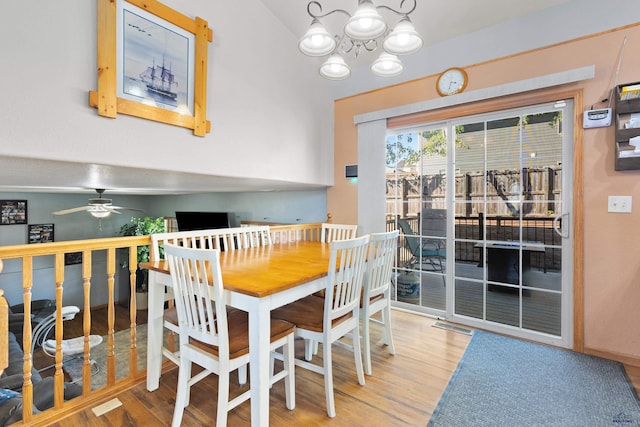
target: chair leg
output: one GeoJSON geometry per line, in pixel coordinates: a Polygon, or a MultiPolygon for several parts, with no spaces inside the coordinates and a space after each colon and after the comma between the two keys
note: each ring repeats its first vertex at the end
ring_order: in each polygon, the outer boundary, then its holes
{"type": "Polygon", "coordinates": [[[360,385],[365,385],[364,369],[363,368],[362,355],[360,341],[359,325],[356,321],[356,326],[352,332],[353,340],[352,339],[353,345],[354,357],[357,371],[358,381],[360,385]]]}
{"type": "Polygon", "coordinates": [[[216,426],[227,426],[227,417],[229,409],[229,373],[228,368],[220,371],[219,375],[218,390],[218,400],[217,417],[216,426]]]}
{"type": "Polygon", "coordinates": [[[334,399],[333,379],[332,374],[332,345],[325,342],[323,345],[323,365],[325,389],[326,401],[327,413],[330,418],[334,418],[336,415],[334,399]]]}
{"type": "Polygon", "coordinates": [[[362,334],[364,367],[364,371],[367,375],[371,375],[372,371],[371,366],[371,359],[370,336],[370,321],[368,313],[367,313],[362,316],[362,324],[363,332],[362,334]]]}
{"type": "Polygon", "coordinates": [[[391,319],[390,299],[387,299],[387,306],[382,310],[382,314],[384,325],[384,331],[383,333],[385,337],[385,344],[388,346],[389,354],[395,355],[395,349],[392,332],[391,319]]]}
{"type": "Polygon", "coordinates": [[[191,375],[191,363],[186,357],[182,357],[180,360],[177,389],[176,394],[176,399],[173,418],[172,421],[172,427],[180,427],[185,407],[189,404],[190,387],[189,382],[191,375]]]}
{"type": "Polygon", "coordinates": [[[287,338],[287,342],[283,348],[283,365],[287,372],[287,375],[285,379],[285,385],[286,407],[291,410],[295,409],[296,402],[295,401],[295,360],[294,335],[292,334],[287,338]]]}

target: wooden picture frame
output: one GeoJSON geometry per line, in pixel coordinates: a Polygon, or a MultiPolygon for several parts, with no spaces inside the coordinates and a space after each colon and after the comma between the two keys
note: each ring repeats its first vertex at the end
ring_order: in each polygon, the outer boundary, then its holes
{"type": "Polygon", "coordinates": [[[27,224],[28,215],[27,214],[27,200],[0,200],[0,225],[12,225],[27,224]]]}
{"type": "Polygon", "coordinates": [[[53,242],[54,240],[54,224],[51,223],[47,224],[32,224],[28,225],[28,243],[33,244],[53,242]]]}
{"type": "Polygon", "coordinates": [[[81,252],[72,252],[70,253],[65,253],[64,256],[64,266],[71,265],[81,264],[83,259],[83,253],[81,252]]]}
{"type": "Polygon", "coordinates": [[[98,90],[89,92],[89,105],[96,108],[102,117],[116,118],[118,113],[125,114],[191,129],[196,136],[203,136],[211,130],[211,124],[206,118],[206,107],[208,43],[212,42],[213,34],[206,21],[198,17],[192,19],[155,0],[97,0],[98,56],[98,90]],[[187,81],[184,90],[168,90],[153,88],[142,76],[149,68],[158,69],[162,61],[165,72],[173,73],[173,63],[166,68],[165,55],[177,60],[176,68],[191,70],[183,74],[187,81]],[[175,41],[180,40],[177,44],[168,42],[162,50],[151,41],[154,36],[175,41]],[[188,102],[186,107],[178,102],[185,96],[188,102]],[[138,37],[138,32],[147,36],[146,40],[138,37]],[[143,49],[135,49],[141,43],[146,43],[143,49]],[[134,81],[138,88],[126,85],[134,81]],[[139,65],[140,71],[136,71],[133,64],[139,65]],[[175,94],[175,109],[171,101],[175,94]],[[163,98],[169,102],[157,102],[163,98]],[[166,45],[172,46],[168,52],[166,45]]]}

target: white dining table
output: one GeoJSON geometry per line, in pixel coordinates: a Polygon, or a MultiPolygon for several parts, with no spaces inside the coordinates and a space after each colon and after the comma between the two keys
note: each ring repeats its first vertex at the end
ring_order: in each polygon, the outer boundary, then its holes
{"type": "MultiPolygon", "coordinates": [[[[249,312],[249,327],[251,402],[251,425],[255,427],[269,425],[270,335],[270,311],[325,288],[330,251],[329,243],[299,241],[220,253],[221,271],[228,305],[249,312]]],[[[165,287],[172,287],[168,264],[163,261],[141,263],[140,268],[147,268],[149,273],[148,337],[147,348],[147,390],[152,391],[158,389],[162,365],[163,317],[165,298],[165,287]]]]}

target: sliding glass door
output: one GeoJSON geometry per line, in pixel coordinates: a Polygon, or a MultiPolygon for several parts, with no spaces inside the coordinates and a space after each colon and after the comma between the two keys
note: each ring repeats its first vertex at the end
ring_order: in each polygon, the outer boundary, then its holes
{"type": "Polygon", "coordinates": [[[396,304],[450,319],[459,323],[568,347],[572,344],[572,311],[571,194],[573,109],[571,103],[563,102],[541,105],[424,125],[387,134],[387,221],[402,230],[396,277],[396,304]]]}

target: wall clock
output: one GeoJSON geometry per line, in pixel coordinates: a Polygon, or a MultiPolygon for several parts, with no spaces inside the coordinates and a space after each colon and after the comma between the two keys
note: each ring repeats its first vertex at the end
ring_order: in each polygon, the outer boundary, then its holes
{"type": "Polygon", "coordinates": [[[466,87],[468,80],[467,72],[464,69],[453,67],[442,72],[438,78],[436,84],[436,90],[440,96],[448,96],[462,92],[466,87]]]}

